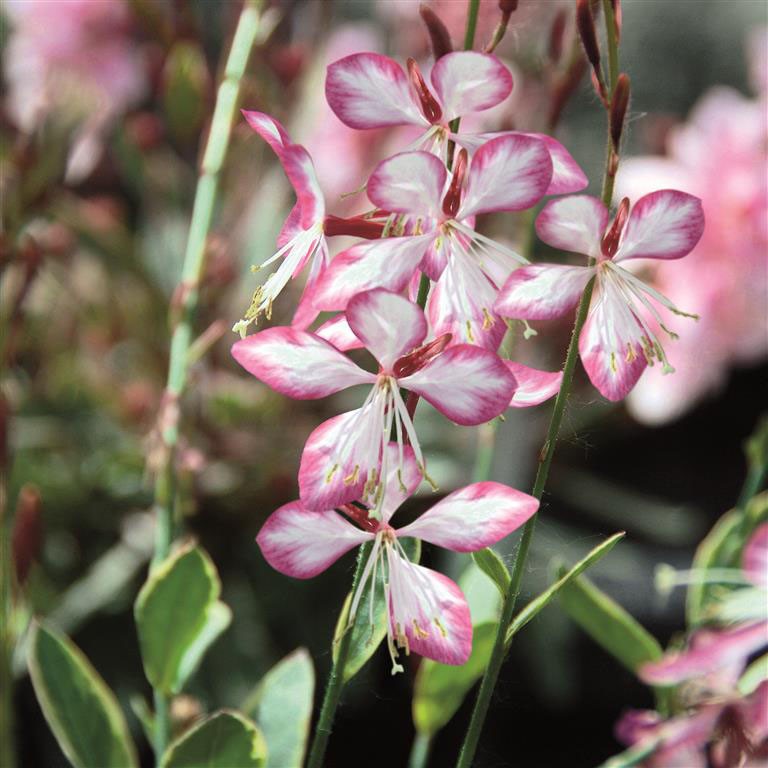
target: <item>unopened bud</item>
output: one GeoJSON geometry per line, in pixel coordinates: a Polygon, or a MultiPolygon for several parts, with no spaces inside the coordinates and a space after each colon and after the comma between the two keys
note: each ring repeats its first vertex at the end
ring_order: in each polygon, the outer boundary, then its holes
{"type": "Polygon", "coordinates": [[[614,148],[618,151],[621,138],[630,95],[630,81],[628,76],[624,72],[618,77],[615,89],[610,102],[610,114],[609,119],[611,136],[614,148]]]}
{"type": "Polygon", "coordinates": [[[510,14],[514,12],[517,8],[518,4],[518,0],[499,0],[498,6],[503,14],[510,14]]]}
{"type": "Polygon", "coordinates": [[[15,512],[11,544],[12,559],[15,570],[16,580],[19,585],[24,585],[32,564],[38,557],[42,541],[42,500],[38,489],[32,485],[24,485],[20,491],[15,512]]]}
{"type": "Polygon", "coordinates": [[[556,14],[551,27],[549,41],[549,57],[552,62],[556,64],[560,59],[562,55],[564,34],[566,26],[567,17],[567,13],[565,9],[560,9],[560,11],[556,14]]]}
{"type": "Polygon", "coordinates": [[[615,33],[617,43],[620,42],[622,25],[622,13],[621,0],[611,0],[613,10],[615,33]]]}
{"type": "Polygon", "coordinates": [[[592,67],[595,79],[600,87],[600,90],[604,90],[601,70],[600,65],[600,53],[595,26],[594,19],[589,0],[577,0],[576,9],[576,21],[578,32],[588,60],[592,67]]]}
{"type": "Polygon", "coordinates": [[[453,51],[452,42],[448,30],[440,18],[429,6],[422,4],[419,8],[420,15],[427,29],[429,35],[435,62],[443,56],[453,51]]]}

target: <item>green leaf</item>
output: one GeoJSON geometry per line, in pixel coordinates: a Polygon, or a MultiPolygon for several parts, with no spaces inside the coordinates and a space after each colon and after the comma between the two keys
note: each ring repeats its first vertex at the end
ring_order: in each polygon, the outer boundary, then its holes
{"type": "Polygon", "coordinates": [[[416,677],[412,709],[415,727],[419,733],[431,736],[447,724],[461,705],[466,695],[475,683],[482,676],[490,658],[497,630],[497,622],[485,622],[473,628],[473,644],[471,656],[463,666],[444,665],[429,659],[423,659],[416,677]]]}
{"type": "Polygon", "coordinates": [[[515,634],[537,615],[568,583],[602,558],[625,536],[625,532],[618,532],[593,549],[583,558],[567,571],[563,568],[557,581],[526,605],[513,619],[507,632],[506,643],[510,643],[515,634]]]}
{"type": "Polygon", "coordinates": [[[627,668],[634,672],[643,663],[659,659],[663,653],[661,646],[636,620],[617,603],[599,589],[583,576],[569,582],[559,593],[559,600],[565,611],[593,640],[627,668]]]}
{"type": "Polygon", "coordinates": [[[279,662],[266,674],[255,691],[242,706],[245,714],[252,716],[262,730],[269,752],[267,764],[270,768],[284,768],[303,765],[311,718],[315,683],[314,669],[307,649],[300,648],[279,662]]]}
{"type": "Polygon", "coordinates": [[[220,711],[189,730],[168,747],[160,763],[160,768],[265,768],[267,759],[267,751],[264,739],[257,726],[241,714],[233,711],[220,711]]]}
{"type": "Polygon", "coordinates": [[[214,566],[207,554],[196,546],[189,545],[180,549],[153,570],[139,593],[134,610],[145,673],[151,684],[168,695],[179,692],[209,646],[229,624],[231,616],[228,608],[219,602],[220,582],[214,566]]]}
{"type": "Polygon", "coordinates": [[[132,768],[138,764],[134,748],[125,720],[114,695],[81,651],[65,636],[47,625],[34,623],[31,632],[28,663],[34,689],[46,719],[65,755],[76,768],[132,768]]]}
{"type": "Polygon", "coordinates": [[[765,654],[754,661],[749,665],[742,675],[738,683],[738,689],[742,695],[746,696],[752,693],[763,681],[768,679],[768,654],[765,654]]]}
{"type": "Polygon", "coordinates": [[[503,597],[505,597],[509,589],[511,577],[507,568],[501,557],[492,548],[486,548],[472,553],[472,559],[476,564],[492,581],[496,586],[503,597]]]}
{"type": "MultiPolygon", "coordinates": [[[[353,593],[348,593],[337,621],[332,648],[334,662],[338,654],[338,643],[344,631],[351,631],[352,635],[348,657],[344,670],[344,682],[349,681],[368,661],[386,636],[387,614],[384,597],[382,568],[377,568],[377,574],[374,605],[371,612],[371,591],[370,584],[366,585],[359,603],[354,623],[351,629],[348,628],[348,619],[353,593]],[[373,622],[369,619],[372,614],[373,622]]],[[[409,559],[417,564],[420,557],[420,540],[408,537],[401,539],[400,543],[409,559]]]]}

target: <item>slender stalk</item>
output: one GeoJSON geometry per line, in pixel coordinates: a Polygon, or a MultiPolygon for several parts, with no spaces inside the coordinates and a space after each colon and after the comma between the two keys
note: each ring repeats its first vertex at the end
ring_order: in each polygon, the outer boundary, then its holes
{"type": "Polygon", "coordinates": [[[464,40],[464,50],[471,50],[474,45],[475,36],[479,11],[479,0],[469,0],[468,5],[468,9],[464,40]]]}
{"type": "MultiPolygon", "coordinates": [[[[156,474],[154,508],[156,527],[153,565],[167,558],[173,536],[173,512],[175,489],[174,456],[179,436],[179,401],[186,387],[189,363],[189,352],[193,337],[193,323],[199,296],[199,286],[203,271],[206,244],[218,195],[219,176],[228,147],[241,81],[259,29],[260,13],[256,1],[246,0],[241,13],[226,63],[223,79],[219,86],[214,112],[198,179],[189,233],[180,282],[174,298],[174,308],[177,318],[172,332],[168,377],[159,422],[159,429],[162,442],[162,458],[156,474]]],[[[159,765],[169,739],[169,700],[160,690],[154,690],[156,716],[154,742],[155,757],[159,765]]]]}
{"type": "Polygon", "coordinates": [[[408,763],[408,768],[425,768],[428,762],[432,739],[430,735],[423,733],[417,733],[413,743],[408,763]]]}
{"type": "MultiPolygon", "coordinates": [[[[344,672],[350,649],[352,630],[348,627],[343,633],[338,642],[338,649],[336,657],[333,662],[325,690],[322,704],[312,743],[306,768],[321,768],[344,684],[344,672]]],[[[359,548],[356,567],[353,577],[351,590],[354,595],[369,556],[371,545],[367,543],[359,548]]]]}
{"type": "MultiPolygon", "coordinates": [[[[473,712],[457,763],[457,768],[469,768],[472,764],[490,702],[506,652],[505,644],[507,629],[511,622],[535,528],[536,516],[532,516],[524,527],[516,555],[509,587],[502,606],[502,611],[491,657],[480,687],[473,712]]],[[[578,341],[580,333],[586,321],[594,287],[594,277],[588,284],[581,298],[565,359],[562,383],[555,402],[545,442],[540,453],[538,467],[532,491],[534,497],[541,500],[553,458],[562,421],[573,380],[578,354],[578,341]]],[[[618,74],[618,44],[610,0],[603,0],[609,53],[609,95],[613,94],[618,74]]],[[[613,193],[613,181],[618,159],[613,147],[609,128],[607,155],[602,188],[602,200],[606,206],[610,206],[613,193]]]]}
{"type": "Polygon", "coordinates": [[[15,755],[12,658],[14,643],[12,592],[11,584],[13,569],[11,562],[11,526],[8,511],[8,466],[5,445],[7,438],[7,423],[10,409],[0,391],[0,455],[0,495],[0,765],[12,768],[16,765],[15,755]]]}

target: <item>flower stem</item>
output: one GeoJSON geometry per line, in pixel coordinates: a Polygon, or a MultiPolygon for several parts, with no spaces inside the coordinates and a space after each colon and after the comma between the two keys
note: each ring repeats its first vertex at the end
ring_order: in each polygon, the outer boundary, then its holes
{"type": "MultiPolygon", "coordinates": [[[[338,641],[338,651],[332,664],[325,690],[322,704],[312,743],[306,768],[321,768],[344,684],[344,671],[349,653],[352,635],[352,630],[349,626],[342,634],[338,641]]],[[[355,593],[370,553],[370,543],[365,543],[359,548],[356,566],[352,581],[351,593],[355,593]]]]}
{"type": "MultiPolygon", "coordinates": [[[[485,671],[465,738],[458,759],[457,768],[469,768],[472,764],[490,702],[507,649],[505,645],[507,630],[512,618],[535,528],[536,516],[532,516],[524,526],[520,543],[516,554],[509,588],[503,602],[500,620],[489,664],[485,671]]],[[[539,463],[532,491],[534,497],[541,500],[545,488],[574,375],[578,353],[579,336],[586,321],[594,287],[594,277],[586,287],[579,304],[564,363],[562,383],[555,402],[545,442],[539,456],[539,463]]],[[[603,0],[609,55],[609,98],[612,97],[618,76],[618,44],[611,0],[603,0]]],[[[613,146],[609,124],[606,163],[603,179],[602,200],[606,207],[610,206],[613,194],[613,183],[618,162],[618,156],[613,146]]]]}
{"type": "Polygon", "coordinates": [[[425,768],[428,761],[431,744],[431,735],[424,733],[417,733],[413,743],[408,763],[408,768],[425,768]]]}
{"type": "MultiPolygon", "coordinates": [[[[224,76],[218,90],[215,107],[197,184],[189,233],[180,282],[175,293],[173,309],[177,318],[172,332],[168,377],[158,424],[162,446],[161,457],[156,473],[154,500],[154,512],[156,520],[153,566],[167,558],[173,536],[173,507],[175,491],[174,457],[179,435],[179,401],[186,387],[189,363],[189,351],[193,338],[193,322],[199,298],[199,286],[203,273],[207,240],[218,195],[220,173],[228,147],[241,81],[260,26],[260,12],[255,0],[245,0],[226,63],[224,76]]],[[[170,730],[168,697],[159,690],[154,691],[156,715],[154,746],[156,760],[159,764],[168,742],[170,730]]]]}
{"type": "Polygon", "coordinates": [[[464,50],[471,50],[474,45],[475,36],[479,11],[479,4],[480,0],[469,0],[468,5],[467,19],[464,40],[464,50]]]}

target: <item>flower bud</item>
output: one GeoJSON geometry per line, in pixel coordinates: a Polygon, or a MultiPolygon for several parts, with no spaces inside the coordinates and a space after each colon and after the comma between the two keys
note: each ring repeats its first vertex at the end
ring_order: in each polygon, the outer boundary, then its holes
{"type": "Polygon", "coordinates": [[[517,8],[518,4],[518,0],[499,0],[498,6],[502,13],[506,15],[511,15],[517,8]]]}
{"type": "Polygon", "coordinates": [[[453,51],[452,43],[449,32],[442,21],[434,11],[427,5],[421,4],[419,8],[420,15],[426,27],[430,38],[433,54],[435,62],[443,56],[453,51]]]}
{"type": "Polygon", "coordinates": [[[620,42],[621,37],[622,19],[622,13],[621,0],[611,0],[611,4],[613,9],[615,33],[617,42],[620,42]]]}
{"type": "Polygon", "coordinates": [[[565,9],[561,9],[555,16],[550,31],[548,53],[549,51],[549,57],[552,63],[558,63],[562,55],[564,34],[566,26],[567,17],[567,13],[565,9]]]}
{"type": "Polygon", "coordinates": [[[577,0],[576,11],[576,22],[579,35],[588,60],[592,67],[595,85],[601,98],[605,98],[605,89],[600,65],[601,61],[594,20],[589,0],[577,0]]]}
{"type": "Polygon", "coordinates": [[[628,76],[624,72],[618,76],[616,86],[610,104],[610,112],[609,119],[611,136],[614,148],[618,151],[623,129],[630,93],[630,81],[628,76]]]}
{"type": "Polygon", "coordinates": [[[15,568],[16,581],[19,585],[23,585],[27,577],[32,564],[38,557],[42,541],[42,502],[39,490],[29,483],[21,488],[18,499],[15,512],[11,543],[12,560],[15,568]]]}

